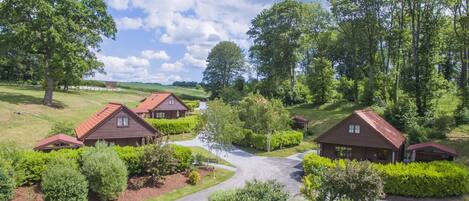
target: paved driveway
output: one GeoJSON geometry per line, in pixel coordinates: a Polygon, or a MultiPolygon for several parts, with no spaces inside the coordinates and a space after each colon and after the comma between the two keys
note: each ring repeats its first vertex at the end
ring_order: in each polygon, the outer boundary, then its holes
{"type": "Polygon", "coordinates": [[[173,143],[185,146],[199,146],[208,150],[234,165],[236,168],[236,173],[232,178],[222,183],[212,187],[185,197],[179,200],[182,201],[202,201],[207,200],[210,194],[216,191],[236,188],[241,187],[245,184],[245,182],[253,179],[264,180],[270,180],[274,179],[285,185],[285,189],[289,192],[293,200],[303,200],[303,199],[299,190],[302,184],[301,179],[303,173],[301,163],[301,154],[289,157],[290,158],[279,158],[263,157],[254,155],[239,149],[234,149],[230,151],[220,153],[214,150],[210,150],[208,146],[199,139],[197,138],[193,140],[173,143]]]}

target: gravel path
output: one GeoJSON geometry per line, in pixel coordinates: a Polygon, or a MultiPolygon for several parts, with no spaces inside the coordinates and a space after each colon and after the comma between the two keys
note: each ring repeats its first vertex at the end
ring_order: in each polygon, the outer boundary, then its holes
{"type": "Polygon", "coordinates": [[[202,147],[208,150],[234,165],[236,168],[236,172],[234,176],[225,182],[182,198],[178,201],[202,201],[207,200],[210,195],[215,191],[231,189],[241,187],[245,184],[245,182],[253,179],[264,180],[270,180],[274,179],[285,185],[285,189],[289,192],[293,200],[304,200],[299,191],[302,184],[301,179],[303,173],[301,163],[302,154],[298,154],[287,158],[281,158],[263,157],[254,155],[236,148],[230,151],[218,153],[217,151],[208,149],[210,148],[198,138],[189,141],[175,142],[173,143],[185,146],[197,146],[202,147]]]}

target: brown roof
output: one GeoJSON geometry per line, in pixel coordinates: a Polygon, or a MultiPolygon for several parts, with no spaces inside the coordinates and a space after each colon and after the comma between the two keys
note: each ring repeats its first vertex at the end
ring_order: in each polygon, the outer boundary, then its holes
{"type": "Polygon", "coordinates": [[[358,110],[354,112],[356,114],[369,124],[370,126],[384,137],[397,148],[399,148],[405,140],[405,138],[400,132],[384,119],[373,111],[368,109],[363,109],[365,110],[358,110]]]}
{"type": "Polygon", "coordinates": [[[152,94],[144,100],[143,101],[143,102],[139,104],[137,108],[133,109],[135,111],[139,113],[143,113],[152,110],[157,107],[167,99],[168,97],[173,96],[187,108],[188,108],[178,97],[173,94],[169,92],[157,92],[159,93],[154,93],[152,94]]]}
{"type": "Polygon", "coordinates": [[[145,121],[142,119],[131,110],[124,105],[119,103],[108,103],[104,108],[90,117],[85,121],[75,128],[75,132],[77,136],[77,138],[81,140],[91,133],[93,130],[97,128],[105,122],[115,114],[122,110],[124,110],[128,111],[128,114],[132,115],[143,125],[149,129],[150,129],[155,133],[158,131],[155,129],[145,121]]]}
{"type": "Polygon", "coordinates": [[[294,120],[305,122],[308,122],[309,120],[304,117],[299,115],[296,115],[291,118],[294,120]]]}
{"type": "Polygon", "coordinates": [[[451,154],[449,155],[457,156],[457,153],[455,149],[433,142],[426,142],[424,143],[414,144],[409,146],[406,150],[409,151],[422,149],[427,148],[434,148],[439,150],[451,154]]]}
{"type": "Polygon", "coordinates": [[[51,144],[61,142],[73,145],[76,147],[80,147],[83,146],[83,142],[77,140],[77,139],[78,138],[63,134],[57,134],[43,139],[36,144],[34,148],[36,150],[41,150],[51,144]]]}

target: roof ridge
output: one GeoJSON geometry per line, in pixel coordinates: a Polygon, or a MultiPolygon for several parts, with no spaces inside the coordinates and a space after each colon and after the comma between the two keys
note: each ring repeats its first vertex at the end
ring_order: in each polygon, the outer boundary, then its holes
{"type": "MultiPolygon", "coordinates": [[[[359,117],[369,124],[369,125],[389,142],[394,146],[396,146],[393,141],[393,140],[388,137],[390,136],[388,136],[382,132],[382,130],[377,128],[372,120],[368,118],[364,118],[364,117],[360,115],[360,113],[364,115],[366,115],[366,113],[372,113],[372,115],[376,115],[377,118],[379,118],[383,119],[382,123],[386,124],[394,129],[399,132],[397,129],[396,129],[388,122],[383,118],[377,114],[371,109],[365,109],[367,110],[361,109],[363,110],[358,110],[354,111],[359,117]]],[[[401,135],[396,135],[398,136],[402,139],[404,139],[405,138],[401,135]]],[[[400,147],[395,147],[398,148],[400,147]]]]}

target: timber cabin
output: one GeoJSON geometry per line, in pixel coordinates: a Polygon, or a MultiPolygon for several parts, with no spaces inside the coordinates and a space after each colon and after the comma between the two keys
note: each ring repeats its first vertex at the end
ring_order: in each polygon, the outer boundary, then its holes
{"type": "Polygon", "coordinates": [[[78,140],[83,142],[87,146],[92,146],[99,140],[103,140],[121,146],[128,146],[126,145],[135,146],[140,145],[161,135],[157,130],[124,105],[117,103],[109,103],[101,110],[93,115],[74,129],[78,140]]]}
{"type": "Polygon", "coordinates": [[[358,110],[324,133],[315,140],[320,145],[320,156],[327,157],[333,159],[344,158],[348,159],[365,160],[375,162],[386,163],[400,161],[404,160],[405,146],[405,138],[398,130],[377,114],[370,110],[358,110]]]}
{"type": "Polygon", "coordinates": [[[145,99],[133,110],[136,114],[142,118],[158,118],[173,119],[186,116],[187,111],[188,113],[189,107],[185,103],[172,93],[165,93],[154,93],[145,99]]]}
{"type": "Polygon", "coordinates": [[[62,134],[57,134],[46,138],[38,142],[33,149],[37,151],[42,151],[46,152],[54,150],[65,149],[73,149],[81,147],[84,145],[83,142],[79,141],[74,137],[67,135],[60,133],[62,134]]]}

